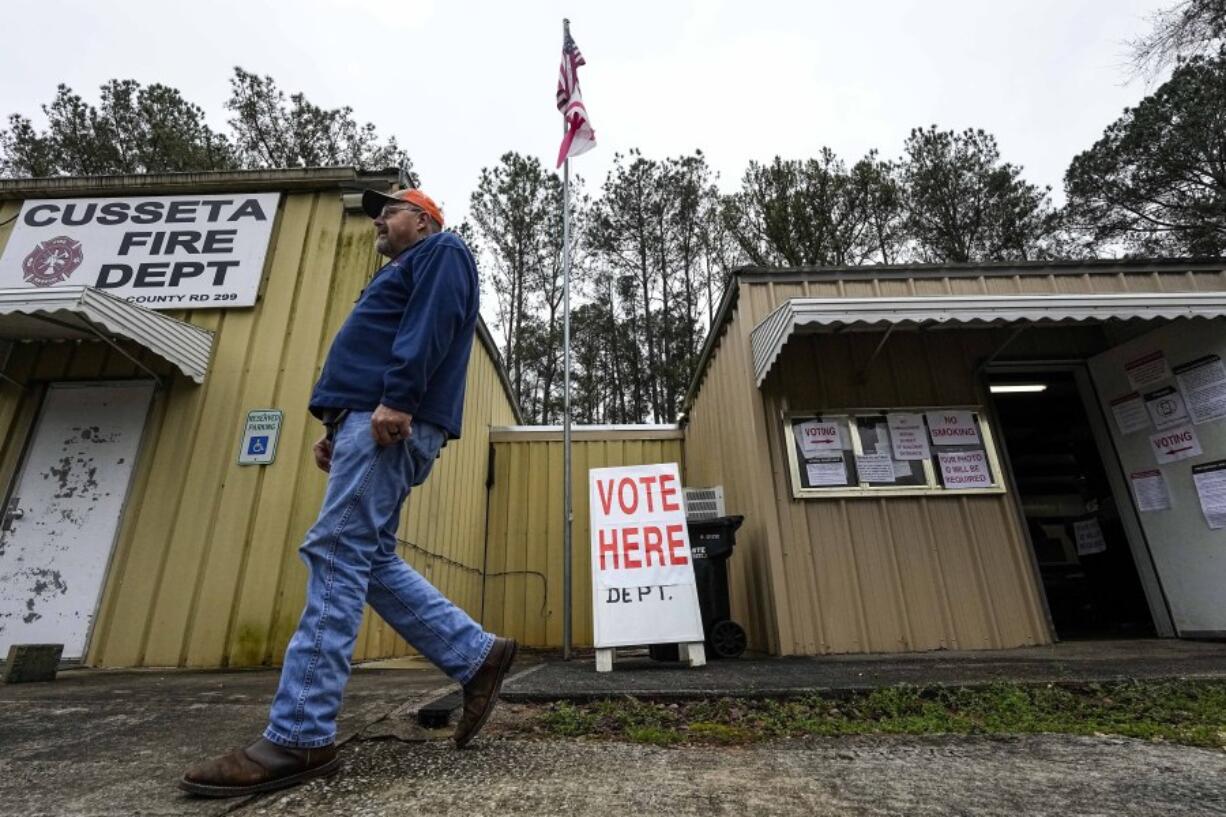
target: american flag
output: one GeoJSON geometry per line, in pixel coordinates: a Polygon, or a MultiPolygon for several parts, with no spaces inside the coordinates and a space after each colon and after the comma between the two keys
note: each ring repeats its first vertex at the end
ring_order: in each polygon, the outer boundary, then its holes
{"type": "Polygon", "coordinates": [[[567,158],[580,155],[595,146],[595,136],[583,102],[577,71],[585,62],[569,32],[569,20],[564,23],[564,36],[561,65],[556,97],[557,107],[564,117],[566,129],[559,151],[557,166],[561,167],[567,158]]]}

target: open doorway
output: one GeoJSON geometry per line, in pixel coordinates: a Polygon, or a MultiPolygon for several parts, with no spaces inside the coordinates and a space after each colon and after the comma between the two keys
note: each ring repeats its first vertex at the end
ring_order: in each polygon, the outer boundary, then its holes
{"type": "Polygon", "coordinates": [[[1156,632],[1123,523],[1073,372],[1046,371],[1030,373],[1012,371],[989,376],[990,389],[999,424],[999,434],[1005,447],[1057,637],[1062,639],[1154,636],[1156,632]]]}

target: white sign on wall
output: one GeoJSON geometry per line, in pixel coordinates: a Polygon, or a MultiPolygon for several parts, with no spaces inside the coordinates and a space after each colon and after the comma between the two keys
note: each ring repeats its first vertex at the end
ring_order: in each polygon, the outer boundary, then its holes
{"type": "Polygon", "coordinates": [[[1203,453],[1198,437],[1192,426],[1185,425],[1180,427],[1157,433],[1150,436],[1151,447],[1158,464],[1170,464],[1181,460],[1199,456],[1203,453]]]}
{"type": "Polygon", "coordinates": [[[1226,366],[1219,355],[1210,354],[1176,367],[1174,371],[1181,390],[1186,397],[1187,407],[1195,424],[1199,425],[1226,416],[1226,366]]]}
{"type": "Polygon", "coordinates": [[[1140,389],[1163,382],[1173,376],[1165,355],[1162,351],[1154,351],[1125,362],[1124,368],[1130,384],[1133,389],[1140,389]]]}
{"type": "Polygon", "coordinates": [[[811,459],[825,456],[829,456],[830,452],[841,452],[843,445],[839,422],[826,422],[819,420],[810,420],[794,425],[795,430],[804,458],[811,459]]]}
{"type": "Polygon", "coordinates": [[[1139,393],[1133,392],[1116,398],[1110,402],[1110,406],[1121,434],[1128,434],[1149,429],[1151,425],[1151,419],[1148,413],[1143,399],[1139,393]]]}
{"type": "Polygon", "coordinates": [[[1077,555],[1082,556],[1093,555],[1104,552],[1107,548],[1106,541],[1097,518],[1091,518],[1075,522],[1073,526],[1077,555]]]}
{"type": "Polygon", "coordinates": [[[855,457],[857,473],[860,481],[872,483],[895,483],[895,471],[893,461],[889,453],[877,454],[859,455],[855,457]]]}
{"type": "Polygon", "coordinates": [[[594,641],[597,648],[664,643],[702,642],[704,636],[696,589],[678,467],[673,463],[589,469],[589,494],[594,625],[594,641]]]}
{"type": "Polygon", "coordinates": [[[949,489],[969,489],[994,487],[986,454],[982,449],[973,451],[945,451],[937,452],[944,486],[949,489]]]}
{"type": "Polygon", "coordinates": [[[924,460],[930,457],[927,433],[920,413],[904,412],[890,412],[887,416],[894,459],[903,461],[924,460]]]}
{"type": "Polygon", "coordinates": [[[1184,424],[1188,418],[1185,402],[1177,389],[1171,386],[1167,386],[1144,394],[1146,407],[1155,427],[1159,429],[1165,429],[1184,424]]]}
{"type": "Polygon", "coordinates": [[[0,288],[88,286],[153,309],[186,309],[254,306],[280,194],[276,193],[146,197],[25,200],[0,260],[0,288]]]}
{"type": "Polygon", "coordinates": [[[1138,510],[1145,513],[1168,510],[1172,507],[1170,492],[1164,474],[1158,469],[1146,469],[1130,473],[1130,480],[1138,510]]]}
{"type": "Polygon", "coordinates": [[[282,410],[253,410],[248,413],[245,428],[241,441],[238,461],[239,465],[268,464],[274,462],[283,418],[282,410]]]}
{"type": "Polygon", "coordinates": [[[954,445],[979,444],[980,440],[978,429],[972,411],[948,410],[926,412],[926,418],[933,445],[937,446],[954,445]]]}

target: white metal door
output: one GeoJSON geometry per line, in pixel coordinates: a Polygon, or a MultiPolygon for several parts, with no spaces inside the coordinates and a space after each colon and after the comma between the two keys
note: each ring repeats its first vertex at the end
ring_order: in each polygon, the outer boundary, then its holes
{"type": "Polygon", "coordinates": [[[1215,374],[1226,359],[1226,321],[1180,319],[1142,335],[1089,360],[1089,370],[1130,490],[1177,633],[1183,637],[1226,635],[1226,528],[1212,529],[1204,515],[1193,476],[1193,466],[1226,460],[1226,416],[1209,417],[1226,409],[1226,385],[1215,374]],[[1163,483],[1170,499],[1165,504],[1160,497],[1163,483]],[[1180,377],[1180,366],[1189,365],[1180,377]]]}
{"type": "Polygon", "coordinates": [[[151,382],[121,383],[55,384],[49,387],[26,457],[0,525],[0,656],[14,643],[62,643],[65,658],[83,658],[90,627],[97,607],[153,390],[151,382]]]}

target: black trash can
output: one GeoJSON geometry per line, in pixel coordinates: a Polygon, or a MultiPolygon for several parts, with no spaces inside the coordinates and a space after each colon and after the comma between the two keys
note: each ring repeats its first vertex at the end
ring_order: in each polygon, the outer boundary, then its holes
{"type": "MultiPolygon", "coordinates": [[[[731,620],[727,570],[727,563],[735,548],[735,533],[743,522],[744,516],[732,515],[709,520],[689,521],[688,528],[698,597],[708,655],[715,658],[737,658],[745,651],[747,638],[742,626],[731,620]]],[[[651,645],[648,652],[655,660],[678,660],[679,652],[676,644],[651,645]]]]}

